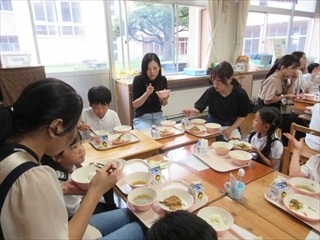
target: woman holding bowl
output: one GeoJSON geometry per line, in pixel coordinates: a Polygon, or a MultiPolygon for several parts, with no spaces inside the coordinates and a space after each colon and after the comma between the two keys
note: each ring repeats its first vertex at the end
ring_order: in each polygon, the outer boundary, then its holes
{"type": "Polygon", "coordinates": [[[239,82],[234,77],[234,72],[230,63],[224,61],[214,68],[211,74],[211,78],[214,86],[209,87],[196,102],[193,108],[184,109],[183,111],[186,116],[195,116],[204,111],[206,107],[209,107],[209,114],[207,119],[207,123],[219,123],[222,127],[221,136],[216,137],[217,141],[225,141],[230,138],[241,138],[241,132],[239,127],[251,111],[251,106],[249,98],[245,90],[241,86],[239,82]]]}
{"type": "Polygon", "coordinates": [[[166,120],[162,114],[162,106],[168,105],[168,99],[169,95],[164,97],[159,97],[156,92],[162,90],[167,89],[167,81],[166,77],[162,76],[161,71],[161,67],[160,60],[155,53],[148,53],[142,58],[141,69],[141,74],[135,77],[133,81],[132,87],[133,101],[133,106],[135,109],[134,115],[133,124],[134,129],[141,130],[148,128],[151,128],[153,124],[157,126],[161,125],[161,121],[166,120]]]}

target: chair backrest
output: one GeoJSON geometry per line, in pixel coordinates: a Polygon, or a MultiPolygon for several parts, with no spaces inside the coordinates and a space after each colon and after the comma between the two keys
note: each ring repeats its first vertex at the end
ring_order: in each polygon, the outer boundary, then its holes
{"type": "MultiPolygon", "coordinates": [[[[293,141],[289,141],[288,146],[285,150],[281,169],[281,173],[288,174],[290,162],[291,160],[291,154],[293,151],[293,141]]],[[[319,137],[319,141],[320,139],[320,131],[303,126],[299,125],[295,123],[292,123],[291,126],[290,130],[290,134],[295,137],[296,132],[302,132],[308,134],[314,135],[319,137]]],[[[304,162],[307,161],[306,156],[307,155],[309,156],[317,154],[318,152],[311,149],[305,144],[303,145],[305,145],[300,156],[300,162],[304,162]],[[305,149],[306,151],[307,154],[304,153],[305,149]]]]}
{"type": "Polygon", "coordinates": [[[0,86],[4,104],[4,106],[9,106],[13,104],[17,99],[20,95],[24,88],[31,83],[36,81],[45,79],[46,76],[44,66],[34,66],[30,67],[8,68],[0,68],[0,86]]]}

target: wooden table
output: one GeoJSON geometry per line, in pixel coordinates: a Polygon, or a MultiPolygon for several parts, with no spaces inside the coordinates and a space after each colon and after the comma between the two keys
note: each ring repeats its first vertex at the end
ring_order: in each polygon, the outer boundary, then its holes
{"type": "Polygon", "coordinates": [[[102,160],[116,158],[122,158],[126,160],[136,158],[140,158],[144,159],[152,156],[158,154],[160,150],[163,146],[162,144],[148,137],[137,130],[131,130],[130,132],[136,136],[141,140],[131,144],[124,145],[109,149],[105,150],[96,150],[88,141],[84,141],[83,145],[86,151],[86,159],[83,165],[87,165],[91,162],[96,162],[102,160]]]}
{"type": "MultiPolygon", "coordinates": [[[[205,194],[207,195],[208,199],[208,204],[212,203],[212,202],[225,196],[225,193],[204,180],[199,178],[199,177],[185,169],[179,165],[175,163],[171,163],[170,166],[170,180],[179,179],[180,179],[190,184],[194,181],[196,181],[201,180],[201,181],[205,188],[205,194]]],[[[115,190],[120,197],[126,202],[127,200],[127,195],[123,193],[122,192],[117,186],[115,186],[115,190]]],[[[164,159],[163,158],[162,155],[155,155],[155,156],[145,159],[149,162],[152,160],[156,161],[160,161],[164,159]]]]}
{"type": "MultiPolygon", "coordinates": [[[[234,220],[234,224],[238,225],[240,227],[256,236],[262,236],[263,239],[292,239],[292,235],[287,233],[277,226],[277,222],[269,222],[262,217],[252,211],[247,209],[247,208],[236,201],[228,197],[224,197],[210,204],[209,206],[213,206],[222,208],[228,211],[232,215],[234,220]]],[[[245,239],[241,236],[238,236],[238,239],[245,239]]],[[[237,235],[237,233],[232,232],[232,234],[237,235]]]]}
{"type": "Polygon", "coordinates": [[[306,110],[307,105],[308,106],[312,106],[317,103],[319,103],[318,101],[303,99],[294,99],[294,106],[299,109],[304,110],[306,110]]]}
{"type": "MultiPolygon", "coordinates": [[[[246,185],[244,193],[244,197],[242,200],[238,200],[238,202],[247,208],[260,216],[284,231],[288,234],[297,239],[305,239],[309,233],[312,228],[283,210],[274,205],[270,203],[265,199],[264,194],[269,190],[269,186],[271,182],[279,176],[286,176],[279,172],[274,171],[246,185]]],[[[286,239],[279,236],[277,238],[286,239]]]]}
{"type": "MultiPolygon", "coordinates": [[[[230,180],[230,172],[236,176],[239,169],[228,172],[218,172],[210,168],[200,171],[198,171],[185,164],[183,160],[188,156],[192,155],[192,149],[193,145],[192,144],[177,149],[166,152],[162,155],[163,159],[167,159],[173,162],[175,162],[182,166],[202,179],[206,180],[211,184],[223,191],[225,191],[224,187],[224,183],[230,180]]],[[[246,173],[242,180],[246,184],[251,182],[273,171],[273,169],[261,164],[251,160],[250,166],[245,168],[246,173]]]]}

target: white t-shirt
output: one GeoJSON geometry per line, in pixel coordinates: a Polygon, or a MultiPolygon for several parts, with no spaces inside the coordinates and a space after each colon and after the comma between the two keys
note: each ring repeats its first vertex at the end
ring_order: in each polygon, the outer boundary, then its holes
{"type": "Polygon", "coordinates": [[[304,75],[303,76],[303,77],[306,83],[304,87],[306,89],[311,93],[312,92],[318,92],[320,83],[320,75],[318,74],[314,77],[313,82],[310,81],[311,77],[311,74],[309,73],[304,75]]]}
{"type": "MultiPolygon", "coordinates": [[[[309,128],[320,131],[320,103],[318,103],[314,105],[312,109],[312,115],[311,120],[309,126],[309,128]]],[[[316,151],[320,152],[320,138],[316,136],[308,134],[306,134],[305,141],[308,147],[316,151]]]]}
{"type": "MultiPolygon", "coordinates": [[[[91,107],[82,110],[82,120],[86,123],[90,124],[92,130],[106,130],[111,133],[114,129],[114,127],[121,125],[121,123],[118,114],[114,111],[109,109],[103,118],[101,119],[94,113],[91,107]]],[[[87,132],[82,132],[82,135],[83,139],[88,139],[92,136],[90,136],[90,131],[85,131],[87,132]]]]}
{"type": "MultiPolygon", "coordinates": [[[[283,146],[281,142],[282,141],[275,140],[271,145],[271,150],[269,156],[267,156],[270,160],[270,158],[275,159],[279,159],[279,160],[275,166],[274,168],[275,170],[279,170],[280,163],[281,157],[283,153],[283,146]]],[[[250,143],[252,145],[259,149],[261,151],[264,147],[266,144],[267,140],[267,136],[260,138],[258,138],[258,134],[260,133],[255,133],[252,137],[250,143]]],[[[247,138],[247,142],[249,139],[249,135],[247,138]]]]}
{"type": "Polygon", "coordinates": [[[320,184],[320,154],[319,154],[312,156],[305,164],[301,166],[301,172],[305,174],[307,178],[311,179],[311,180],[315,181],[320,184]]]}

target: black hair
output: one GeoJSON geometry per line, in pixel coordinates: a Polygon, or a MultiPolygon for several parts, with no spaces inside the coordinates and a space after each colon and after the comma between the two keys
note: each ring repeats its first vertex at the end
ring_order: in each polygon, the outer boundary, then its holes
{"type": "Polygon", "coordinates": [[[190,239],[213,240],[217,240],[217,234],[213,227],[204,220],[194,214],[184,210],[179,210],[174,212],[168,213],[162,217],[159,218],[151,227],[148,231],[146,238],[146,240],[173,240],[190,239]]]}
{"type": "MultiPolygon", "coordinates": [[[[269,128],[267,134],[267,139],[266,144],[262,150],[261,151],[261,152],[264,156],[268,158],[269,154],[270,154],[273,143],[277,138],[276,139],[275,133],[276,129],[280,126],[282,121],[282,117],[281,113],[277,108],[273,107],[266,106],[258,110],[259,113],[262,121],[265,124],[269,124],[269,128]]],[[[252,131],[249,135],[249,141],[250,143],[252,137],[256,132],[252,131]]]]}
{"type": "MultiPolygon", "coordinates": [[[[291,53],[291,55],[296,57],[300,61],[301,58],[306,55],[303,51],[295,51],[291,53]]],[[[306,69],[306,65],[303,70],[302,68],[302,70],[304,73],[306,69]]]]}
{"type": "MultiPolygon", "coordinates": [[[[58,179],[61,181],[67,181],[69,177],[69,175],[68,170],[63,167],[60,163],[53,160],[51,156],[44,154],[42,158],[41,159],[41,164],[44,165],[50,166],[52,168],[57,171],[59,171],[63,174],[58,177],[58,179]]],[[[70,144],[69,147],[70,148],[75,144],[78,142],[79,142],[83,139],[82,138],[79,132],[78,132],[77,136],[74,139],[70,144]]],[[[62,156],[65,151],[65,149],[58,154],[58,157],[62,156]]]]}
{"type": "Polygon", "coordinates": [[[159,71],[158,75],[153,82],[154,82],[154,86],[155,90],[163,90],[164,86],[163,88],[161,79],[162,75],[161,70],[161,65],[159,57],[154,53],[147,53],[143,58],[141,64],[141,76],[147,86],[148,84],[149,86],[150,80],[147,75],[148,66],[151,61],[155,61],[158,65],[159,67],[159,71]]]}
{"type": "Polygon", "coordinates": [[[308,73],[310,73],[311,74],[314,68],[318,67],[320,65],[317,63],[312,63],[308,65],[307,70],[308,68],[308,73]]]}
{"type": "Polygon", "coordinates": [[[60,133],[54,132],[58,136],[63,136],[68,134],[73,131],[76,127],[80,118],[83,106],[82,98],[70,85],[60,80],[51,78],[40,80],[30,84],[24,89],[19,97],[11,107],[4,107],[0,108],[0,147],[8,140],[12,144],[18,143],[22,139],[24,135],[42,128],[46,128],[56,119],[61,118],[63,122],[64,131],[60,133]]]}
{"type": "MultiPolygon", "coordinates": [[[[234,72],[232,67],[231,64],[225,61],[224,61],[220,63],[212,70],[211,74],[211,78],[212,82],[217,78],[219,78],[223,84],[228,85],[227,80],[228,79],[233,76],[234,72]]],[[[231,82],[232,85],[236,86],[241,87],[241,85],[234,77],[231,82]]]]}
{"type": "Polygon", "coordinates": [[[101,104],[103,105],[110,104],[110,103],[112,99],[111,92],[107,87],[100,85],[99,86],[95,86],[90,88],[88,92],[88,100],[90,104],[101,104]]]}
{"type": "Polygon", "coordinates": [[[271,68],[267,74],[265,78],[266,79],[271,75],[277,70],[280,70],[283,65],[286,68],[292,66],[295,68],[300,66],[300,60],[294,56],[292,55],[285,55],[280,59],[276,59],[276,60],[271,68]]]}

